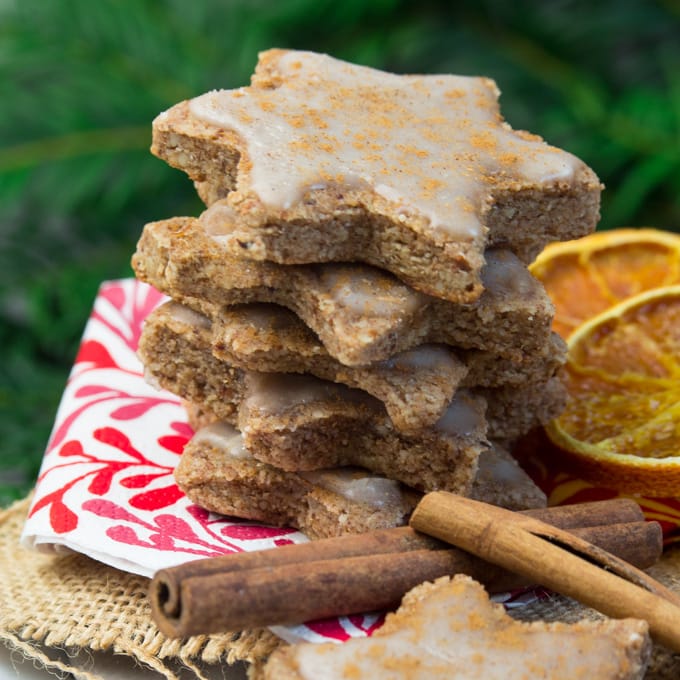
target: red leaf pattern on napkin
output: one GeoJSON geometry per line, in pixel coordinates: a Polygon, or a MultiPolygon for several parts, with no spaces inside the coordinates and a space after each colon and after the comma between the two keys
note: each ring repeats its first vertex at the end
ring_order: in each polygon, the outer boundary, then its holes
{"type": "MultiPolygon", "coordinates": [[[[178,555],[193,559],[289,544],[306,539],[290,528],[265,527],[212,513],[189,502],[174,483],[173,470],[186,443],[193,434],[178,397],[146,385],[136,352],[144,318],[166,298],[148,285],[129,279],[103,283],[88,322],[62,401],[42,467],[26,527],[27,531],[43,540],[94,550],[99,559],[115,558],[117,564],[134,563],[149,572],[178,562],[178,555]]],[[[377,617],[359,617],[299,627],[304,636],[339,640],[371,633],[377,617]]]]}

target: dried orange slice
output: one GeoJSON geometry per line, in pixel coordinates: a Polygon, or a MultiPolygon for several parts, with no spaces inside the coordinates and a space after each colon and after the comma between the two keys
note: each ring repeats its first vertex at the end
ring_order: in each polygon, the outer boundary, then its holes
{"type": "Polygon", "coordinates": [[[568,359],[561,375],[569,393],[565,412],[546,427],[549,438],[575,463],[577,472],[590,481],[625,492],[657,496],[680,496],[680,284],[653,289],[627,299],[581,325],[568,339],[568,359]]]}
{"type": "Polygon", "coordinates": [[[680,283],[680,235],[653,229],[624,228],[595,233],[577,240],[552,244],[546,247],[529,269],[544,285],[556,308],[553,329],[566,339],[578,325],[622,300],[652,288],[680,283]]]}

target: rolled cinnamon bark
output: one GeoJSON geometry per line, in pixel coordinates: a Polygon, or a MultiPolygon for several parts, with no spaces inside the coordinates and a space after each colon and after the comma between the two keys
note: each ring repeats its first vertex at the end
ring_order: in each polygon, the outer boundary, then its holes
{"type": "MultiPolygon", "coordinates": [[[[456,573],[466,573],[493,590],[502,590],[527,584],[527,580],[455,548],[443,548],[441,544],[400,529],[397,542],[406,548],[400,551],[376,552],[360,554],[333,553],[333,548],[345,539],[330,539],[249,554],[248,560],[240,560],[244,553],[202,562],[220,562],[227,570],[192,574],[187,565],[161,571],[154,577],[149,591],[154,618],[161,631],[171,638],[222,631],[234,631],[275,624],[299,622],[316,618],[393,608],[408,590],[421,582],[456,573]],[[285,550],[289,554],[282,560],[276,556],[285,550]],[[318,554],[314,549],[321,543],[326,544],[318,554]]],[[[661,553],[661,530],[657,523],[634,522],[630,523],[572,529],[573,533],[643,568],[657,561],[661,553]]],[[[377,541],[385,549],[389,549],[390,541],[377,541]]]]}
{"type": "MultiPolygon", "coordinates": [[[[451,548],[448,544],[406,526],[335,538],[315,540],[309,543],[279,547],[272,551],[259,551],[236,553],[209,559],[195,560],[158,573],[157,580],[163,596],[163,612],[170,616],[178,615],[180,586],[182,580],[265,566],[271,567],[293,563],[353,556],[403,552],[421,549],[436,549],[451,548]]],[[[522,511],[517,514],[536,518],[558,528],[567,529],[578,527],[582,528],[643,521],[644,515],[639,505],[630,499],[617,498],[608,500],[522,511]]],[[[154,593],[152,602],[160,596],[154,593]]]]}

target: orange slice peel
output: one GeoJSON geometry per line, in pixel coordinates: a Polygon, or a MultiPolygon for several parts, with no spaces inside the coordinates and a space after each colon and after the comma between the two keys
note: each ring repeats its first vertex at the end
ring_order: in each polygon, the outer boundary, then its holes
{"type": "Polygon", "coordinates": [[[680,284],[650,289],[628,298],[581,324],[568,338],[568,360],[561,374],[569,395],[565,412],[546,427],[547,435],[585,479],[623,492],[658,497],[680,496],[680,284]]]}
{"type": "Polygon", "coordinates": [[[544,284],[555,306],[555,318],[553,329],[566,338],[582,323],[621,301],[649,289],[680,283],[680,234],[648,228],[623,228],[595,233],[577,240],[557,243],[547,246],[530,267],[531,272],[544,284]]]}

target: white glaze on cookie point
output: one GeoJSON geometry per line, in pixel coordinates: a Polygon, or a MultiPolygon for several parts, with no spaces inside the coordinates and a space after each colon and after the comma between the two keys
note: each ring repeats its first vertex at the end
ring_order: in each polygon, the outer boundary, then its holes
{"type": "Polygon", "coordinates": [[[297,473],[309,482],[315,485],[337,494],[349,500],[379,509],[390,507],[397,507],[404,502],[398,481],[388,479],[356,468],[335,468],[302,472],[297,473]]]}
{"type": "Polygon", "coordinates": [[[242,434],[236,428],[225,422],[216,422],[199,429],[192,438],[192,443],[208,445],[223,451],[233,458],[247,460],[253,458],[244,445],[242,434]]]}

